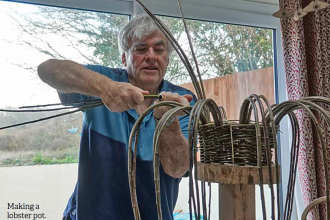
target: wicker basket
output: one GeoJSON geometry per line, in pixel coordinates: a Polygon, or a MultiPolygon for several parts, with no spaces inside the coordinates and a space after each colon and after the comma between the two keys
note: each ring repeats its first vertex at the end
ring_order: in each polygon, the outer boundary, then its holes
{"type": "MultiPolygon", "coordinates": [[[[240,124],[234,120],[229,122],[225,122],[222,126],[217,126],[213,123],[202,125],[200,125],[198,130],[200,147],[201,163],[233,164],[243,166],[257,166],[257,146],[256,129],[254,123],[246,124],[240,124]]],[[[260,123],[262,152],[262,166],[267,165],[265,145],[264,130],[260,123]]],[[[273,133],[271,127],[268,132],[270,148],[273,149],[274,147],[273,133]]]]}

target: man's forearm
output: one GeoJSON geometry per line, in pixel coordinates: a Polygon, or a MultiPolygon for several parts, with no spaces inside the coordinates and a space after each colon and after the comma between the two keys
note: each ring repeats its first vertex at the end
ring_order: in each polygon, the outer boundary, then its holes
{"type": "Polygon", "coordinates": [[[48,84],[52,87],[62,92],[69,93],[75,92],[93,96],[99,96],[101,92],[102,83],[106,80],[110,80],[108,78],[100,74],[94,72],[88,69],[77,63],[71,61],[63,60],[59,60],[51,59],[39,65],[38,70],[38,74],[42,81],[48,84]]]}
{"type": "Polygon", "coordinates": [[[189,152],[188,143],[186,139],[182,134],[179,122],[177,118],[170,126],[164,128],[163,133],[162,131],[160,142],[161,140],[160,147],[160,158],[164,171],[168,174],[173,177],[178,178],[182,177],[188,170],[189,166],[189,152]]]}

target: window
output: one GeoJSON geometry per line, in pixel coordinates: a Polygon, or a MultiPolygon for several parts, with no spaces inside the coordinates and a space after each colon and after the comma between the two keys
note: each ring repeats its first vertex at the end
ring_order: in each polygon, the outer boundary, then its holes
{"type": "MultiPolygon", "coordinates": [[[[118,14],[110,14],[32,5],[0,1],[0,18],[3,24],[0,37],[0,60],[7,61],[0,66],[0,97],[2,108],[9,106],[18,106],[59,102],[56,93],[50,94],[50,88],[38,81],[34,71],[37,65],[52,57],[71,59],[81,63],[97,63],[114,66],[118,64],[117,57],[106,56],[103,52],[114,52],[116,48],[103,47],[117,40],[108,38],[104,41],[95,41],[95,39],[103,39],[108,36],[98,27],[110,28],[104,21],[112,21],[111,31],[116,32],[124,23],[128,21],[129,15],[134,15],[143,12],[134,1],[127,1],[111,0],[107,1],[69,0],[51,0],[52,6],[73,7],[86,10],[109,12],[118,14]],[[55,15],[61,17],[54,29],[47,29],[41,34],[36,35],[36,31],[41,30],[39,26],[34,29],[28,29],[34,22],[47,24],[54,22],[55,15]],[[82,16],[88,21],[84,24],[80,23],[76,16],[82,16]],[[76,22],[77,26],[62,26],[67,21],[76,22]],[[76,28],[82,27],[86,24],[90,29],[81,29],[75,32],[76,28]],[[57,32],[64,27],[67,32],[57,32]],[[93,31],[93,35],[87,35],[88,30],[93,31]],[[24,28],[23,33],[18,27],[24,28]],[[15,44],[19,39],[20,45],[15,44]],[[8,82],[14,79],[15,83],[8,82]],[[51,13],[52,9],[55,14],[51,13]]],[[[243,25],[248,30],[257,29],[246,26],[264,27],[263,31],[267,32],[269,39],[273,42],[272,46],[275,51],[275,56],[265,65],[271,68],[273,62],[274,72],[279,73],[275,76],[274,87],[278,89],[276,100],[280,102],[286,100],[285,85],[285,80],[281,47],[281,37],[279,21],[269,15],[279,9],[277,5],[245,1],[219,1],[207,0],[202,2],[193,0],[183,5],[186,17],[197,19],[190,21],[192,25],[195,23],[201,26],[224,27],[226,23],[243,25]]],[[[78,141],[81,115],[77,114],[67,118],[62,117],[56,122],[62,121],[58,125],[51,121],[41,122],[36,126],[32,125],[27,129],[26,126],[0,132],[0,143],[3,139],[3,135],[19,136],[24,130],[48,130],[57,127],[64,132],[56,134],[71,139],[74,147],[78,141]]],[[[154,13],[169,16],[179,16],[177,2],[158,0],[143,0],[144,4],[154,13]]],[[[218,76],[213,73],[220,72],[226,73],[243,71],[242,67],[255,69],[255,65],[246,65],[254,62],[241,61],[230,62],[227,69],[215,64],[208,70],[208,66],[201,67],[201,71],[205,73],[205,78],[213,78],[218,76]],[[222,71],[215,71],[217,67],[222,71]]],[[[73,190],[69,189],[63,197],[64,201],[59,208],[56,213],[48,210],[50,216],[60,216],[68,196],[73,190]]],[[[42,161],[46,155],[39,150],[29,154],[33,160],[42,161]]],[[[282,127],[281,143],[288,143],[286,133],[286,126],[282,127]]],[[[5,161],[9,164],[17,164],[21,158],[12,153],[11,157],[18,161],[5,161]]],[[[41,4],[51,4],[42,0],[23,0],[27,2],[41,4]]],[[[179,78],[168,78],[172,80],[181,80],[180,83],[186,83],[187,76],[179,78]]],[[[202,44],[195,47],[202,52],[206,52],[202,44]]],[[[0,152],[0,161],[7,157],[5,152],[0,152]]],[[[0,126],[12,123],[1,119],[0,126]]],[[[209,57],[200,56],[201,63],[209,57]]],[[[8,199],[3,196],[1,202],[6,203],[8,199]]],[[[41,190],[39,194],[46,194],[47,190],[41,190]]],[[[169,67],[173,70],[181,68],[174,66],[169,67]]],[[[9,113],[0,116],[10,118],[9,113]]],[[[254,60],[256,66],[261,65],[258,61],[254,60]]],[[[17,175],[26,172],[23,168],[17,175]]],[[[52,200],[51,206],[59,201],[52,200]]],[[[12,121],[21,121],[22,118],[17,118],[12,121]]],[[[43,116],[35,114],[36,119],[43,116]]],[[[178,29],[183,27],[178,24],[178,29]]],[[[235,60],[235,55],[230,59],[235,60]]],[[[21,117],[19,113],[14,115],[21,117]]],[[[72,153],[76,155],[76,149],[72,153]]],[[[65,178],[65,175],[58,178],[65,178]]],[[[183,47],[188,50],[187,46],[183,47]]],[[[213,210],[217,210],[216,206],[213,210]]]]}
{"type": "MultiPolygon", "coordinates": [[[[273,38],[271,29],[234,25],[228,24],[186,19],[187,26],[191,36],[195,53],[203,79],[215,78],[240,72],[244,72],[256,70],[273,66],[273,38]]],[[[169,25],[173,34],[180,43],[183,48],[190,59],[192,64],[194,64],[189,45],[182,20],[177,18],[167,17],[161,16],[161,19],[169,25]]],[[[178,83],[185,83],[189,80],[189,76],[179,58],[175,53],[171,60],[166,77],[178,83]]]]}
{"type": "MultiPolygon", "coordinates": [[[[56,91],[45,84],[37,77],[36,66],[50,58],[69,59],[83,64],[102,64],[108,66],[119,67],[120,63],[116,36],[121,27],[128,22],[129,17],[125,15],[120,15],[52,7],[6,2],[0,2],[1,18],[4,24],[0,38],[0,57],[2,61],[1,100],[1,108],[54,103],[60,103],[56,91]]],[[[56,119],[5,130],[0,133],[0,159],[0,165],[14,165],[71,162],[77,161],[77,154],[79,146],[79,136],[82,119],[80,112],[56,119]]],[[[0,113],[0,126],[5,126],[48,116],[55,113],[0,113]]]]}
{"type": "MultiPolygon", "coordinates": [[[[128,15],[113,14],[61,8],[0,1],[0,17],[1,23],[0,48],[0,109],[16,108],[22,106],[47,104],[60,102],[56,91],[45,84],[38,78],[36,69],[39,64],[51,58],[69,59],[84,64],[100,64],[116,66],[120,65],[119,55],[117,45],[117,31],[130,20],[128,15]]],[[[20,210],[26,214],[44,214],[47,219],[61,219],[66,204],[73,191],[77,177],[77,167],[78,153],[82,120],[82,113],[75,113],[54,119],[12,128],[0,130],[0,174],[2,182],[0,203],[5,207],[10,203],[32,204],[41,206],[39,210],[20,210]],[[53,164],[74,163],[60,166],[25,166],[36,164],[53,164]],[[7,166],[20,166],[11,168],[7,166]]],[[[27,113],[14,113],[0,112],[0,127],[41,118],[64,112],[62,111],[55,112],[27,113]]],[[[3,207],[0,211],[0,216],[12,218],[15,210],[8,210],[3,207]]]]}
{"type": "MultiPolygon", "coordinates": [[[[223,106],[226,111],[227,119],[232,120],[238,120],[241,106],[245,98],[252,94],[262,94],[268,99],[271,104],[275,104],[274,83],[273,54],[273,30],[266,28],[244,26],[196,20],[186,19],[187,26],[190,33],[196,57],[203,80],[207,98],[212,98],[219,105],[223,106]]],[[[178,84],[186,83],[182,86],[194,91],[189,75],[176,53],[171,58],[170,64],[165,77],[178,84]]],[[[189,58],[192,65],[195,66],[193,60],[182,20],[177,18],[161,16],[161,19],[167,24],[174,35],[189,58]]],[[[188,180],[184,179],[182,181],[177,207],[181,209],[189,209],[185,200],[188,194],[187,187],[182,187],[188,185],[188,180]]],[[[217,204],[217,184],[212,184],[212,195],[214,203],[212,205],[211,219],[216,219],[219,217],[217,204]]],[[[259,191],[259,187],[256,187],[256,200],[257,218],[262,216],[259,191]]],[[[266,186],[266,200],[269,193],[266,186]]],[[[268,218],[270,218],[270,210],[267,210],[268,218]]],[[[196,67],[194,72],[197,74],[196,67]]]]}
{"type": "MultiPolygon", "coordinates": [[[[214,99],[218,105],[222,105],[226,111],[228,120],[238,120],[240,107],[246,97],[252,94],[262,94],[269,100],[271,104],[275,104],[274,84],[273,53],[273,30],[265,28],[244,26],[188,19],[186,21],[191,37],[200,72],[204,81],[205,90],[208,98],[214,99]]],[[[179,57],[175,52],[172,56],[165,78],[177,84],[183,84],[183,86],[194,91],[189,75],[179,57]]],[[[179,42],[190,60],[193,67],[195,66],[191,53],[184,27],[181,19],[162,16],[161,18],[170,28],[173,34],[179,42]]],[[[194,72],[197,74],[196,67],[194,72]]]]}

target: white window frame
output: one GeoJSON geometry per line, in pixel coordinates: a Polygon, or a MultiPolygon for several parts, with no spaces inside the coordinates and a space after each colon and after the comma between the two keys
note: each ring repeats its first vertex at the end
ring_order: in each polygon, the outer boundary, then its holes
{"type": "MultiPolygon", "coordinates": [[[[273,29],[275,34],[274,49],[276,52],[274,59],[275,85],[276,102],[280,103],[287,100],[286,84],[284,68],[282,45],[282,40],[280,24],[280,20],[270,15],[279,9],[278,0],[189,0],[182,0],[182,5],[185,17],[201,20],[234,24],[269,28],[273,29]]],[[[80,9],[129,15],[132,17],[143,12],[139,5],[133,0],[44,0],[21,0],[12,2],[30,3],[51,6],[56,6],[69,8],[80,9]]],[[[154,14],[169,16],[180,17],[177,0],[141,0],[154,14]]],[[[288,120],[284,119],[281,123],[281,131],[279,143],[281,147],[281,152],[285,152],[289,155],[290,128],[288,120]]],[[[281,188],[283,195],[286,195],[286,187],[289,165],[282,159],[282,180],[284,184],[281,188]]],[[[295,214],[293,211],[293,220],[295,214]]]]}

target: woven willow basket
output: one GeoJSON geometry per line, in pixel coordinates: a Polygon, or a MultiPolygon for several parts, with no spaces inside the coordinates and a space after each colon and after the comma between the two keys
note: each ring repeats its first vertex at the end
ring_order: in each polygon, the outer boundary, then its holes
{"type": "MultiPolygon", "coordinates": [[[[217,126],[213,123],[202,125],[200,125],[198,129],[200,148],[200,155],[202,163],[231,164],[243,166],[257,166],[257,145],[256,128],[254,123],[244,124],[240,124],[236,121],[227,121],[221,126],[217,126]]],[[[262,152],[262,166],[267,165],[265,146],[264,128],[260,123],[262,152]]],[[[274,149],[274,141],[271,127],[269,127],[268,135],[269,139],[270,148],[274,149]]]]}

